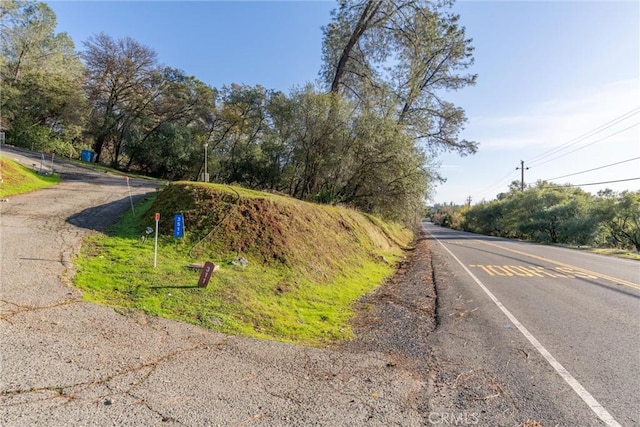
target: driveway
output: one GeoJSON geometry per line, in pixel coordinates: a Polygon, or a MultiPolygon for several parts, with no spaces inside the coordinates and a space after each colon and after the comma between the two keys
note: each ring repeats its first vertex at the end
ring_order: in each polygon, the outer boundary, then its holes
{"type": "MultiPolygon", "coordinates": [[[[56,161],[54,166],[64,179],[60,185],[28,194],[10,197],[8,201],[0,203],[0,424],[4,426],[33,426],[184,425],[188,426],[293,425],[399,425],[408,426],[425,424],[413,398],[425,387],[424,382],[381,352],[308,348],[267,341],[228,336],[187,324],[133,313],[125,314],[83,301],[80,292],[69,284],[73,271],[72,260],[84,237],[103,230],[130,206],[128,189],[124,178],[56,161]]],[[[131,191],[134,199],[156,190],[158,183],[131,179],[131,191]]],[[[30,153],[3,147],[3,155],[30,165],[35,163],[30,153]]]]}

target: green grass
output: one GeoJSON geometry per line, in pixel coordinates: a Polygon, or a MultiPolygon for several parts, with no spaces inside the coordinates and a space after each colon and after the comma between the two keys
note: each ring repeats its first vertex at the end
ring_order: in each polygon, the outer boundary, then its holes
{"type": "Polygon", "coordinates": [[[394,239],[407,245],[412,235],[398,226],[387,225],[388,230],[381,231],[368,219],[354,211],[325,206],[317,206],[285,197],[223,186],[179,182],[163,192],[157,201],[150,197],[136,208],[136,219],[130,211],[105,235],[95,235],[86,240],[76,261],[77,271],[74,281],[88,300],[114,307],[124,312],[132,310],[192,323],[226,333],[318,346],[348,338],[352,335],[349,323],[353,315],[352,303],[379,285],[394,272],[394,264],[402,255],[402,250],[389,244],[385,234],[394,233],[394,239]],[[153,214],[155,210],[162,211],[157,268],[153,268],[153,235],[143,243],[140,238],[144,227],[153,225],[153,214]],[[188,264],[209,260],[220,266],[206,289],[196,287],[200,270],[189,269],[188,264]],[[176,211],[185,211],[186,234],[184,239],[173,239],[170,228],[172,215],[163,213],[181,203],[185,205],[176,211]],[[250,262],[245,269],[231,264],[237,255],[233,245],[243,247],[242,254],[250,262]],[[211,229],[212,220],[219,230],[195,250],[190,251],[211,229]],[[215,217],[215,209],[226,209],[230,213],[215,217]],[[207,197],[220,197],[224,200],[212,205],[207,197]],[[260,216],[251,217],[257,205],[260,216]],[[213,219],[201,220],[204,215],[213,215],[213,219]],[[278,245],[274,244],[273,236],[277,236],[278,245]],[[223,225],[216,223],[221,216],[223,225]]]}
{"type": "Polygon", "coordinates": [[[594,248],[592,249],[588,249],[588,251],[593,253],[629,259],[640,260],[640,253],[626,250],[610,248],[609,249],[605,248],[594,248]]]}
{"type": "Polygon", "coordinates": [[[584,251],[597,254],[627,259],[640,260],[640,253],[632,250],[627,249],[615,248],[608,248],[585,246],[580,246],[561,244],[557,244],[554,246],[558,246],[576,250],[584,251]]]}
{"type": "Polygon", "coordinates": [[[0,183],[0,197],[4,197],[33,191],[52,186],[60,182],[60,177],[57,175],[40,175],[35,171],[6,158],[0,156],[0,175],[2,179],[0,183]]]}

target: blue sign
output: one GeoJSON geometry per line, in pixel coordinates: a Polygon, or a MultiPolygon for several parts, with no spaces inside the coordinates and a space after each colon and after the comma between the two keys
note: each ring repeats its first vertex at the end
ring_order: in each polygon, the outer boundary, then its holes
{"type": "Polygon", "coordinates": [[[183,214],[175,214],[174,217],[174,237],[178,238],[182,238],[184,234],[184,219],[183,214]]]}

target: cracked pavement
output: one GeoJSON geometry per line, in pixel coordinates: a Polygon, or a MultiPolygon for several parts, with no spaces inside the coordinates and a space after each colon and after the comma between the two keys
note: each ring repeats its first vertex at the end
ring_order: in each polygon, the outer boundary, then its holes
{"type": "MultiPolygon", "coordinates": [[[[171,425],[199,426],[296,425],[404,425],[423,425],[424,421],[414,399],[425,386],[424,381],[409,371],[399,368],[387,354],[373,350],[357,352],[302,347],[268,341],[228,336],[184,323],[132,313],[118,313],[112,309],[83,301],[80,292],[68,284],[73,273],[72,259],[85,236],[105,229],[120,213],[130,207],[125,179],[56,161],[55,168],[65,179],[60,185],[28,194],[10,197],[8,202],[0,203],[0,424],[4,426],[46,426],[171,425]]],[[[131,190],[135,198],[156,190],[157,182],[131,179],[131,190]]],[[[29,165],[40,159],[24,151],[3,147],[3,155],[29,165]]]]}

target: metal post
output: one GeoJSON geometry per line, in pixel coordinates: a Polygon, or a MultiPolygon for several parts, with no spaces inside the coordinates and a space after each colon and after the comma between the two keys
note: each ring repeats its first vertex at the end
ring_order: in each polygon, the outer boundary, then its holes
{"type": "Polygon", "coordinates": [[[160,217],[160,213],[156,213],[155,216],[155,232],[154,253],[154,268],[158,267],[157,266],[157,254],[158,234],[158,225],[160,217]]]}
{"type": "Polygon", "coordinates": [[[208,143],[205,143],[204,146],[204,173],[203,180],[204,182],[208,182],[208,177],[207,164],[208,162],[207,157],[207,153],[208,143]]]}

